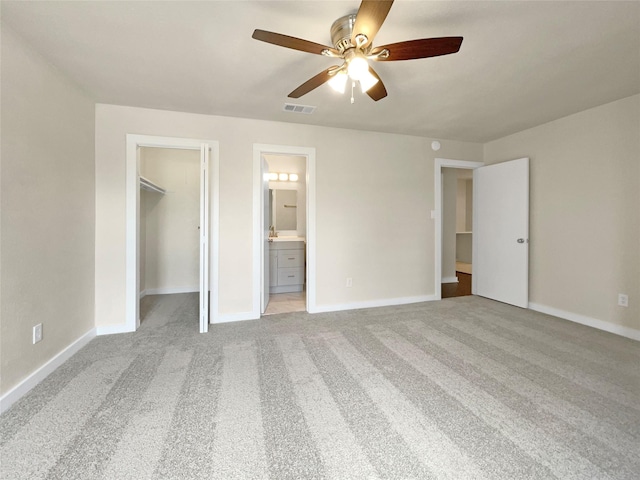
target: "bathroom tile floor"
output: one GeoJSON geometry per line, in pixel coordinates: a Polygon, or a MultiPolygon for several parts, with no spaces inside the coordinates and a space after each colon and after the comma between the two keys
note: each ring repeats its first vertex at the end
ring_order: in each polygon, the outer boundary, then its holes
{"type": "Polygon", "coordinates": [[[306,311],[306,291],[301,292],[299,292],[276,294],[271,294],[269,298],[269,303],[265,312],[264,315],[268,315],[292,312],[306,311]]]}

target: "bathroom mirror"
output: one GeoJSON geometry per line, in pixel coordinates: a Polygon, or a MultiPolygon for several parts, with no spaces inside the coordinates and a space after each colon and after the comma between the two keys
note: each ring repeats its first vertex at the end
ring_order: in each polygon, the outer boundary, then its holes
{"type": "Polygon", "coordinates": [[[297,230],[297,190],[270,189],[270,225],[274,226],[276,231],[293,231],[297,230]]]}

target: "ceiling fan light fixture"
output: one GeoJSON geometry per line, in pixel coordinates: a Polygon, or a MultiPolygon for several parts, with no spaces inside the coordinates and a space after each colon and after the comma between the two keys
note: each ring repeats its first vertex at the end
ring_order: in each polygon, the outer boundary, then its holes
{"type": "MultiPolygon", "coordinates": [[[[332,25],[330,31],[333,46],[327,46],[299,38],[258,29],[254,30],[252,38],[263,42],[304,52],[341,59],[345,62],[340,66],[335,65],[326,69],[308,80],[289,93],[289,98],[299,98],[326,83],[330,83],[333,89],[344,94],[347,80],[351,81],[352,90],[351,102],[354,102],[353,92],[356,82],[360,82],[361,88],[373,101],[379,101],[388,95],[382,80],[368,64],[368,60],[381,61],[390,61],[413,60],[457,53],[464,37],[447,37],[416,39],[374,47],[374,39],[387,16],[394,0],[362,0],[357,12],[339,18],[332,25]]],[[[296,111],[304,106],[293,105],[290,109],[285,103],[285,111],[296,111]]]]}
{"type": "Polygon", "coordinates": [[[347,69],[349,77],[353,80],[358,81],[369,73],[369,66],[367,60],[363,57],[359,56],[355,56],[349,60],[347,69]]]}
{"type": "Polygon", "coordinates": [[[339,93],[344,94],[348,77],[348,75],[342,71],[335,74],[328,83],[332,89],[339,93]]]}
{"type": "Polygon", "coordinates": [[[373,75],[372,76],[371,72],[367,71],[365,75],[362,76],[359,80],[360,85],[361,87],[362,93],[365,93],[376,84],[378,83],[379,79],[373,75]]]}

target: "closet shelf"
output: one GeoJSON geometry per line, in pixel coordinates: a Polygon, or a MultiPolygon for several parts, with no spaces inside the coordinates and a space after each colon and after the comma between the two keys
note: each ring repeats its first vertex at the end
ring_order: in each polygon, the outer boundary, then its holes
{"type": "Polygon", "coordinates": [[[140,176],[139,179],[140,184],[140,188],[142,188],[148,191],[159,193],[164,195],[166,192],[166,190],[155,184],[147,178],[140,176]]]}

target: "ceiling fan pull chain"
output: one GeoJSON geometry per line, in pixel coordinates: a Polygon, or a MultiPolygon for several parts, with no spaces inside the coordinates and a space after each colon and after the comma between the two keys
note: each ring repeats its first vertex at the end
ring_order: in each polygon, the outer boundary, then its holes
{"type": "Polygon", "coordinates": [[[354,104],[355,101],[354,96],[355,81],[352,81],[351,96],[351,104],[354,104]]]}

